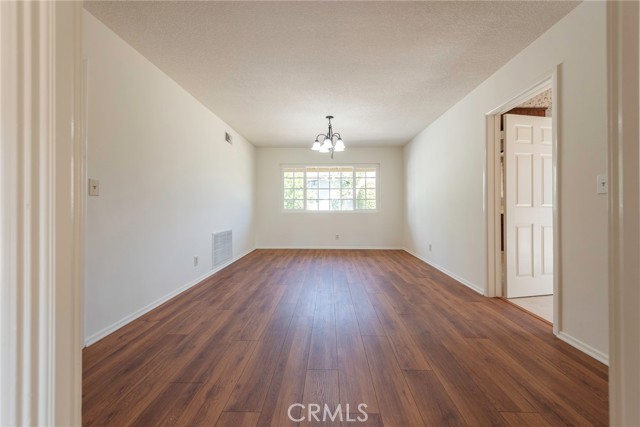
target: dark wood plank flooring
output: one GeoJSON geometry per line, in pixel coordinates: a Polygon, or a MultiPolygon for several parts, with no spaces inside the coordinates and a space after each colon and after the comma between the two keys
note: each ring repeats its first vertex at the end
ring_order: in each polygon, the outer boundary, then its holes
{"type": "Polygon", "coordinates": [[[87,426],[224,426],[245,427],[268,426],[376,426],[399,427],[422,426],[604,426],[608,424],[608,374],[605,366],[554,337],[550,326],[501,300],[485,298],[403,251],[311,250],[257,250],[83,351],[83,424],[87,426]],[[340,404],[343,419],[295,423],[288,418],[288,409],[294,402],[305,406],[292,409],[293,418],[308,416],[307,409],[316,405],[334,412],[340,404]],[[358,404],[367,404],[368,420],[358,411],[358,404]]]}

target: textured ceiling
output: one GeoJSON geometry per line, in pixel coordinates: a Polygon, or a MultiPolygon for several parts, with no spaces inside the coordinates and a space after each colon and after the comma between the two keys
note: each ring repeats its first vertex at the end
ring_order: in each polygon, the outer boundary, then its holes
{"type": "Polygon", "coordinates": [[[548,89],[535,96],[519,105],[517,107],[532,108],[550,108],[552,104],[552,89],[548,89]]]}
{"type": "Polygon", "coordinates": [[[309,146],[315,135],[326,130],[325,114],[334,114],[334,130],[342,134],[347,146],[403,145],[576,6],[577,2],[484,2],[349,2],[277,2],[273,1],[241,2],[163,2],[101,1],[84,3],[88,10],[242,135],[257,146],[309,146]]]}

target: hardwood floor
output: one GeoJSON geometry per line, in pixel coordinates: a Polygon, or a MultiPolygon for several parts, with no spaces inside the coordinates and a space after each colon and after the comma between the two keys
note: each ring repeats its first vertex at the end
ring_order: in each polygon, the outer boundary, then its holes
{"type": "Polygon", "coordinates": [[[237,427],[309,425],[413,427],[417,426],[603,426],[608,424],[608,374],[605,366],[554,337],[550,326],[502,300],[485,298],[403,251],[307,250],[258,250],[83,351],[83,424],[87,426],[230,426],[237,427]],[[308,407],[334,412],[340,404],[344,421],[309,422],[308,407]],[[294,420],[306,416],[304,422],[296,423],[288,418],[289,407],[297,402],[290,412],[294,420]],[[367,421],[359,409],[358,404],[366,404],[367,421]]]}

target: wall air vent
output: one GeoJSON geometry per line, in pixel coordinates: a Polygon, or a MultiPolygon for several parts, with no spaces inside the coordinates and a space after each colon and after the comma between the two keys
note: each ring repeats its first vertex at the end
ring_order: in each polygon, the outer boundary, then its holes
{"type": "Polygon", "coordinates": [[[227,231],[219,232],[213,234],[213,266],[214,268],[231,260],[232,258],[232,229],[227,231]]]}
{"type": "Polygon", "coordinates": [[[225,133],[225,139],[227,143],[231,144],[233,143],[232,141],[232,137],[230,133],[226,132],[225,133]]]}

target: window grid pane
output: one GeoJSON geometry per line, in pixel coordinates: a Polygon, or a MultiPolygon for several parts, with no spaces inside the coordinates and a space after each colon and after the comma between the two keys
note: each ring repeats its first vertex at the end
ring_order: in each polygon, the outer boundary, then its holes
{"type": "Polygon", "coordinates": [[[309,211],[338,211],[375,210],[377,206],[377,167],[371,166],[365,167],[343,166],[304,166],[283,168],[283,206],[284,210],[309,211]]]}
{"type": "Polygon", "coordinates": [[[349,191],[353,191],[353,167],[350,166],[346,167],[306,167],[307,179],[306,210],[326,210],[330,211],[353,210],[353,196],[349,191]]]}
{"type": "Polygon", "coordinates": [[[361,210],[373,210],[377,209],[377,169],[373,167],[361,167],[356,169],[356,193],[355,195],[356,209],[361,210]]]}
{"type": "Polygon", "coordinates": [[[288,168],[283,170],[283,185],[284,191],[283,204],[284,210],[304,210],[305,174],[304,168],[288,168]]]}

